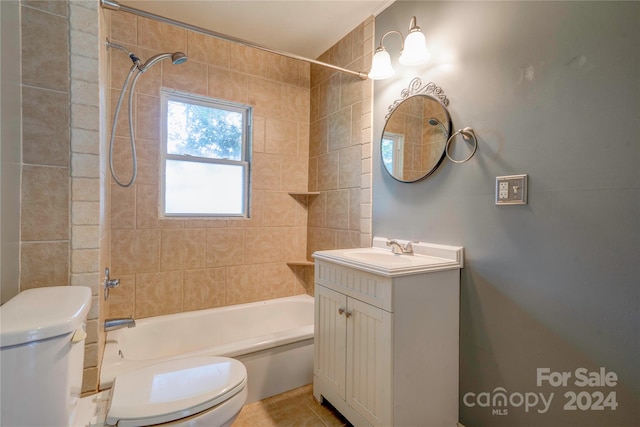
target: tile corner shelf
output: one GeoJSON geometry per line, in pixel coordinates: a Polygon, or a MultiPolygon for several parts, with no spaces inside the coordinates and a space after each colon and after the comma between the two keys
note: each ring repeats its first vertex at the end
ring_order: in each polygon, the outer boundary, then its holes
{"type": "Polygon", "coordinates": [[[290,266],[314,266],[314,263],[310,261],[304,260],[300,260],[296,261],[287,261],[286,264],[290,266]]]}
{"type": "Polygon", "coordinates": [[[320,195],[320,192],[288,192],[288,195],[292,197],[301,204],[305,205],[307,208],[310,202],[310,197],[314,197],[320,195]]]}
{"type": "Polygon", "coordinates": [[[287,193],[291,196],[313,196],[320,195],[320,192],[289,192],[287,193]]]}
{"type": "MultiPolygon", "coordinates": [[[[309,200],[309,196],[315,196],[320,195],[320,192],[288,192],[289,195],[305,205],[305,210],[308,206],[309,200]]],[[[294,266],[314,266],[314,263],[312,261],[304,260],[296,260],[294,261],[287,261],[286,264],[291,267],[294,266]]]]}

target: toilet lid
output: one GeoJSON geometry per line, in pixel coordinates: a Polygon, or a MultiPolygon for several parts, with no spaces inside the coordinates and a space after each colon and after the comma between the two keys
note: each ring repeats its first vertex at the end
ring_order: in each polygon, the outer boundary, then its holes
{"type": "Polygon", "coordinates": [[[172,360],[152,365],[116,376],[112,390],[110,406],[107,412],[107,423],[113,425],[120,423],[119,426],[144,426],[162,423],[187,417],[210,408],[227,400],[243,389],[246,384],[246,368],[240,361],[230,358],[209,356],[211,357],[195,357],[172,360]]]}

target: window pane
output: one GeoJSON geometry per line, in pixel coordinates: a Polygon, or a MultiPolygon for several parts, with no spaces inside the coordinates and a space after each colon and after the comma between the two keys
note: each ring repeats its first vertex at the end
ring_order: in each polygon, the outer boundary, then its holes
{"type": "Polygon", "coordinates": [[[242,160],[243,114],[239,112],[216,108],[195,104],[185,103],[174,100],[168,100],[167,107],[167,150],[168,154],[187,155],[217,159],[242,160]]]}
{"type": "Polygon", "coordinates": [[[383,163],[386,167],[387,170],[393,172],[394,143],[393,139],[383,137],[381,143],[381,147],[382,159],[383,163]]]}
{"type": "Polygon", "coordinates": [[[167,159],[165,175],[165,214],[203,214],[242,215],[244,211],[244,167],[240,165],[233,165],[171,160],[167,159]]]}

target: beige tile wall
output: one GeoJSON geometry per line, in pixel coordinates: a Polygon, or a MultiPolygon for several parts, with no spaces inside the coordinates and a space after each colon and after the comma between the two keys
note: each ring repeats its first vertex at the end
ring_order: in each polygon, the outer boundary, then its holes
{"type": "Polygon", "coordinates": [[[100,183],[100,151],[104,113],[102,105],[100,85],[100,53],[104,50],[103,39],[100,34],[101,13],[97,1],[79,0],[70,0],[69,5],[70,39],[70,54],[69,58],[71,89],[70,105],[71,109],[71,259],[71,285],[87,286],[92,289],[92,307],[88,317],[85,350],[85,367],[83,379],[83,392],[97,391],[102,352],[104,345],[104,334],[102,324],[103,315],[100,268],[101,243],[104,243],[105,225],[102,221],[105,199],[98,190],[100,183]]]}
{"type": "MultiPolygon", "coordinates": [[[[317,250],[367,246],[371,245],[371,181],[372,95],[373,85],[371,80],[361,80],[357,77],[313,65],[311,69],[311,105],[309,179],[309,190],[321,193],[310,197],[307,257],[317,250]]],[[[374,20],[372,16],[364,22],[321,56],[320,60],[355,70],[366,70],[370,64],[374,40],[374,20]]]]}
{"type": "Polygon", "coordinates": [[[22,118],[22,162],[21,203],[21,261],[20,290],[44,286],[69,285],[71,239],[69,218],[70,177],[70,118],[69,101],[70,95],[69,72],[69,29],[68,6],[66,2],[58,2],[54,5],[42,2],[22,1],[21,8],[22,118]]]}
{"type": "MultiPolygon", "coordinates": [[[[152,68],[140,78],[136,91],[134,106],[135,127],[139,164],[137,181],[130,189],[111,184],[111,229],[110,258],[112,275],[121,279],[121,286],[111,292],[108,303],[109,317],[130,316],[139,318],[306,293],[308,288],[297,267],[288,267],[287,261],[305,259],[307,243],[307,206],[287,193],[307,191],[309,140],[309,64],[245,47],[133,15],[114,12],[110,14],[110,40],[136,53],[143,61],[157,53],[183,51],[189,58],[186,63],[176,66],[165,60],[152,68]],[[160,87],[251,105],[254,113],[251,194],[251,219],[162,219],[158,214],[160,123],[160,87]]],[[[119,117],[114,159],[120,180],[129,180],[131,165],[125,104],[119,117]]],[[[131,65],[129,58],[121,50],[109,49],[112,115],[123,82],[131,65]]]]}
{"type": "Polygon", "coordinates": [[[48,2],[22,0],[21,8],[22,115],[22,125],[21,246],[20,290],[37,287],[74,285],[91,287],[93,296],[92,305],[88,318],[83,392],[96,390],[100,359],[101,345],[99,330],[99,277],[98,268],[100,209],[98,170],[99,131],[98,32],[99,14],[97,1],[81,0],[48,2]]]}

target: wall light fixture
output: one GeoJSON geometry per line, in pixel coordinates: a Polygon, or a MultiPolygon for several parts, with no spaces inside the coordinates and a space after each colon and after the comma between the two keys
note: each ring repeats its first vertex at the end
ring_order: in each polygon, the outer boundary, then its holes
{"type": "Polygon", "coordinates": [[[411,66],[419,65],[424,63],[429,59],[430,55],[427,49],[424,35],[416,23],[416,18],[414,15],[410,21],[408,33],[405,39],[401,32],[394,30],[390,30],[383,35],[372,59],[372,65],[368,77],[373,80],[380,80],[388,78],[394,75],[395,71],[391,64],[391,59],[383,44],[384,38],[388,35],[394,33],[400,35],[402,42],[402,49],[399,61],[402,65],[411,66]]]}

